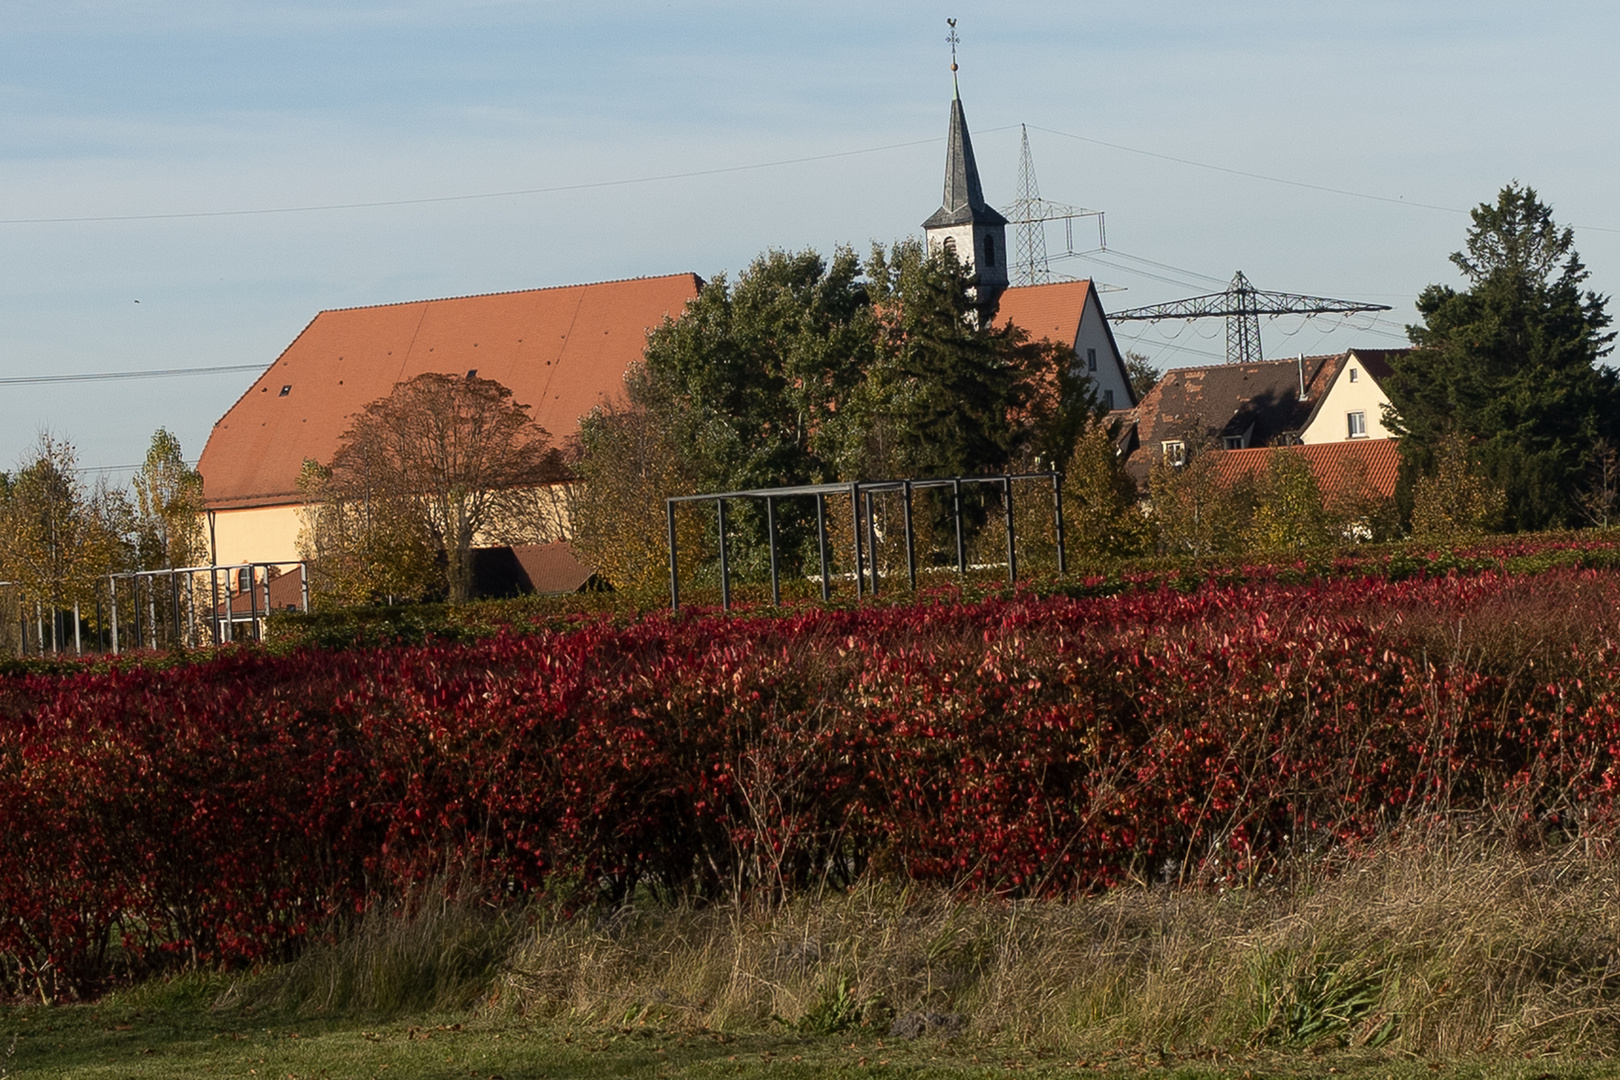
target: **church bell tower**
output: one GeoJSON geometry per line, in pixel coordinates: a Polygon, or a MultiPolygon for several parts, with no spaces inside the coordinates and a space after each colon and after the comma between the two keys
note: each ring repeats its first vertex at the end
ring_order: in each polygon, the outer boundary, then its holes
{"type": "Polygon", "coordinates": [[[951,33],[953,86],[942,207],[923,223],[929,253],[952,250],[968,278],[976,281],[976,303],[982,312],[988,312],[1009,284],[1009,253],[1006,241],[1007,219],[985,201],[957,82],[955,19],[950,19],[951,33]]]}

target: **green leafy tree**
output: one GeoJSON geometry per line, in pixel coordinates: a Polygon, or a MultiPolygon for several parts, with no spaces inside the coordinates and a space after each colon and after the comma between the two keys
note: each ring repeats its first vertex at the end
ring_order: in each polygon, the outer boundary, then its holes
{"type": "Polygon", "coordinates": [[[1148,553],[1153,547],[1152,525],[1142,510],[1136,484],[1125,471],[1116,441],[1117,433],[1113,425],[1098,423],[1091,425],[1078,440],[1065,471],[1064,486],[1065,522],[1069,545],[1078,559],[1099,561],[1148,553]]]}
{"type": "MultiPolygon", "coordinates": [[[[698,492],[702,467],[680,435],[684,429],[667,380],[659,381],[640,363],[627,372],[627,399],[604,404],[582,419],[580,429],[582,455],[572,501],[573,545],[579,556],[616,589],[640,590],[665,587],[667,580],[667,497],[698,492]]],[[[709,549],[709,518],[691,509],[677,514],[677,542],[689,567],[709,549]]]]}
{"type": "Polygon", "coordinates": [[[80,478],[76,451],[71,444],[44,432],[10,478],[0,510],[0,576],[18,585],[25,602],[36,602],[49,614],[71,611],[76,603],[82,608],[93,607],[100,578],[118,568],[123,552],[119,509],[120,501],[103,486],[89,489],[80,478]]]}
{"type": "Polygon", "coordinates": [[[1422,291],[1416,305],[1424,323],[1407,329],[1416,349],[1393,360],[1394,374],[1388,385],[1392,406],[1387,422],[1402,439],[1403,465],[1398,498],[1410,515],[1418,478],[1438,472],[1442,444],[1456,435],[1468,441],[1481,474],[1506,495],[1501,525],[1514,530],[1572,524],[1581,514],[1579,495],[1596,441],[1613,433],[1620,400],[1614,373],[1598,364],[1612,344],[1606,298],[1584,288],[1588,274],[1574,248],[1572,229],[1558,226],[1533,189],[1515,183],[1501,189],[1496,202],[1475,208],[1464,248],[1450,257],[1469,285],[1462,291],[1434,284],[1422,291]]]}
{"type": "Polygon", "coordinates": [[[1023,329],[980,318],[960,263],[949,249],[930,255],[919,241],[903,241],[887,252],[875,247],[866,269],[878,320],[878,369],[866,400],[867,447],[882,451],[868,454],[869,464],[886,464],[891,475],[960,475],[1002,471],[1028,449],[1050,461],[1065,461],[1096,402],[1086,379],[1073,376],[1073,350],[1048,342],[1031,342],[1023,329]]]}
{"type": "Polygon", "coordinates": [[[1255,483],[1254,508],[1244,532],[1244,538],[1251,547],[1266,551],[1296,550],[1323,546],[1335,540],[1333,525],[1316,478],[1304,454],[1295,448],[1282,448],[1269,453],[1266,467],[1255,483]]]}
{"type": "Polygon", "coordinates": [[[335,481],[333,468],[306,459],[297,482],[304,502],[297,550],[309,569],[310,604],[319,610],[443,594],[445,573],[432,537],[408,496],[381,487],[361,488],[335,481]]]}
{"type": "MultiPolygon", "coordinates": [[[[864,266],[843,247],[829,261],[814,252],[766,252],[733,281],[722,275],[709,281],[680,317],[667,320],[649,335],[644,365],[627,379],[625,400],[600,409],[582,423],[581,483],[574,500],[573,536],[589,560],[617,584],[662,580],[665,496],[849,480],[1001,471],[1012,463],[1063,462],[1098,406],[1089,380],[1075,374],[1072,347],[1030,341],[1021,330],[981,325],[960,267],[952,256],[929,257],[922,244],[906,241],[889,250],[877,246],[864,266]]],[[[785,572],[794,573],[815,557],[814,504],[807,500],[777,504],[777,525],[785,572]]],[[[731,560],[742,570],[762,571],[766,557],[764,507],[739,501],[727,513],[731,560]]],[[[677,521],[701,524],[702,513],[688,509],[677,521]]]]}
{"type": "Polygon", "coordinates": [[[134,539],[139,565],[144,569],[159,569],[200,565],[209,557],[203,520],[204,508],[202,476],[185,461],[179,440],[163,427],[154,432],[143,466],[133,479],[136,517],[134,539]]]}
{"type": "Polygon", "coordinates": [[[1125,368],[1130,381],[1134,397],[1139,402],[1156,386],[1163,373],[1146,355],[1128,349],[1125,355],[1125,368]]]}
{"type": "Polygon", "coordinates": [[[1178,464],[1165,455],[1155,460],[1149,475],[1150,515],[1160,552],[1202,556],[1232,549],[1241,535],[1254,502],[1253,481],[1246,481],[1238,485],[1222,485],[1218,474],[1217,453],[1189,432],[1183,440],[1186,452],[1178,464]]]}
{"type": "Polygon", "coordinates": [[[1413,535],[1420,539],[1446,543],[1464,542],[1499,526],[1507,505],[1505,494],[1500,487],[1483,474],[1467,438],[1459,433],[1451,433],[1442,438],[1435,451],[1433,469],[1418,478],[1414,486],[1411,517],[1413,535]]]}

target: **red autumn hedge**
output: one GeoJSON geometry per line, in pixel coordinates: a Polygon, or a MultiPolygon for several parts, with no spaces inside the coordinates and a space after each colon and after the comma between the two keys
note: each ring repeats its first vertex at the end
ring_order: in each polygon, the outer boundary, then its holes
{"type": "Polygon", "coordinates": [[[1361,843],[1399,825],[1450,814],[1509,827],[1608,836],[1612,825],[1620,664],[1613,647],[1620,575],[1557,569],[1542,575],[1248,584],[1097,599],[1012,599],[775,615],[654,617],[618,627],[605,620],[464,644],[271,654],[243,649],[182,667],[0,679],[0,981],[24,993],[82,993],[116,973],[175,962],[236,963],[283,955],[332,917],[441,876],[505,897],[543,891],[574,901],[623,899],[639,889],[697,897],[845,884],[862,874],[888,874],[978,891],[1061,896],[1146,878],[1228,882],[1273,872],[1294,854],[1361,843]]]}

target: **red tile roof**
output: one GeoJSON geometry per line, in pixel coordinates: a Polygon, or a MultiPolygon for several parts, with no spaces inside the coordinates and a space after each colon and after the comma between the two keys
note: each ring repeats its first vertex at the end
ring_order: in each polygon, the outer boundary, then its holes
{"type": "Polygon", "coordinates": [[[997,327],[1013,324],[1025,329],[1034,340],[1047,339],[1074,347],[1091,282],[1082,280],[1009,288],[1001,295],[995,321],[997,327]]]}
{"type": "Polygon", "coordinates": [[[424,372],[463,374],[474,370],[509,387],[559,446],[576,433],[579,418],[622,388],[625,369],[642,355],[647,330],[680,313],[702,286],[695,274],[678,275],[321,312],[214,427],[199,463],[208,507],[218,510],[298,502],[296,480],[306,458],[329,462],[353,415],[400,383],[424,372]]]}
{"type": "Polygon", "coordinates": [[[1263,470],[1275,453],[1299,453],[1304,455],[1323,494],[1357,494],[1358,490],[1388,497],[1393,495],[1400,462],[1397,439],[1359,439],[1285,447],[1271,447],[1216,452],[1216,477],[1221,484],[1228,484],[1263,470]]]}

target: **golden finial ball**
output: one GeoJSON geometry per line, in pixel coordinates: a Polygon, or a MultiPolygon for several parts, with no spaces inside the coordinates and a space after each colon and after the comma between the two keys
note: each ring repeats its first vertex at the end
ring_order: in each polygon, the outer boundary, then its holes
{"type": "Polygon", "coordinates": [[[951,65],[951,69],[954,73],[958,70],[958,66],[955,62],[951,65]]]}

